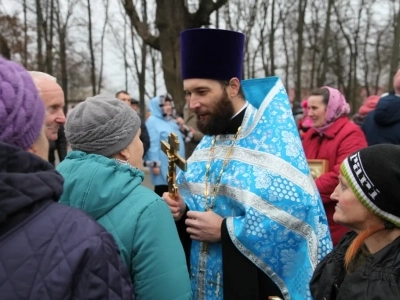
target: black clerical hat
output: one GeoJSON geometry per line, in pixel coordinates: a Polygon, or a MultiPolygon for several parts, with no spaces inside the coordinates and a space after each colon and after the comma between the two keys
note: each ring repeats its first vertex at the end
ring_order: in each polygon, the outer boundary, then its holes
{"type": "Polygon", "coordinates": [[[229,80],[235,76],[241,80],[242,75],[245,35],[239,32],[226,30],[212,29],[191,29],[182,32],[180,36],[181,61],[182,75],[182,79],[198,78],[220,80],[229,80]]]}

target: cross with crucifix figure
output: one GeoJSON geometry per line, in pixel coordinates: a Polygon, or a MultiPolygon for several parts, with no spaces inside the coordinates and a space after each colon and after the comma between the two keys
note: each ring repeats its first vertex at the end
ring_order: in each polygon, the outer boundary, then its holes
{"type": "Polygon", "coordinates": [[[178,192],[178,188],[176,184],[176,166],[178,166],[181,170],[186,171],[186,160],[179,155],[178,153],[180,146],[178,136],[174,133],[170,133],[168,139],[168,143],[165,141],[161,141],[161,148],[163,152],[167,155],[168,159],[168,171],[167,175],[168,191],[171,198],[175,199],[178,192]]]}

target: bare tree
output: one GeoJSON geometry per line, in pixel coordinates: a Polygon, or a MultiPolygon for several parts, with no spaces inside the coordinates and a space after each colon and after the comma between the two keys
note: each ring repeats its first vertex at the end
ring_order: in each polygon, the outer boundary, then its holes
{"type": "Polygon", "coordinates": [[[184,0],[156,0],[156,18],[155,22],[158,34],[152,33],[149,29],[149,24],[142,21],[132,0],[121,0],[127,14],[130,18],[132,26],[134,26],[139,35],[147,45],[157,50],[161,51],[165,83],[168,90],[173,96],[180,111],[184,104],[184,97],[180,72],[181,70],[180,61],[179,38],[180,32],[186,29],[199,27],[210,24],[210,15],[225,4],[228,0],[200,0],[198,9],[194,13],[190,13],[186,5],[184,0]]]}
{"type": "Polygon", "coordinates": [[[92,91],[92,95],[96,95],[96,73],[95,58],[93,42],[92,31],[91,2],[90,0],[87,0],[87,4],[88,22],[88,42],[90,54],[91,70],[91,77],[92,91]]]}
{"type": "MultiPolygon", "coordinates": [[[[285,78],[285,83],[286,89],[290,89],[290,85],[289,78],[291,61],[288,40],[288,25],[284,20],[282,23],[282,39],[285,56],[284,70],[285,78]]],[[[286,9],[284,9],[280,4],[280,19],[285,20],[287,20],[289,15],[289,11],[286,5],[286,9]]]]}
{"type": "MultiPolygon", "coordinates": [[[[400,6],[397,11],[397,14],[395,14],[395,19],[393,23],[394,25],[394,35],[392,49],[391,61],[390,65],[389,84],[388,83],[389,89],[393,89],[393,81],[392,79],[396,72],[398,68],[398,64],[400,55],[400,6]]],[[[395,3],[393,0],[393,8],[395,8],[395,3]]]]}
{"type": "Polygon", "coordinates": [[[36,29],[37,31],[37,70],[40,71],[44,71],[43,54],[43,48],[42,46],[43,36],[42,32],[43,18],[41,0],[36,0],[36,13],[37,19],[36,17],[37,23],[36,29]]]}
{"type": "Polygon", "coordinates": [[[329,61],[328,63],[328,58],[329,40],[331,29],[330,30],[331,18],[331,13],[335,0],[328,0],[328,5],[326,19],[323,38],[322,47],[322,51],[321,66],[319,74],[317,81],[317,86],[319,87],[324,85],[326,80],[326,76],[328,69],[329,61]]]}
{"type": "Polygon", "coordinates": [[[62,16],[62,11],[60,3],[60,0],[56,0],[54,4],[55,4],[55,13],[56,27],[58,35],[59,43],[60,74],[61,80],[61,86],[64,92],[65,100],[65,111],[67,111],[69,98],[68,79],[68,57],[67,59],[68,33],[69,23],[71,19],[73,13],[73,9],[76,4],[78,0],[74,0],[62,1],[67,3],[66,10],[66,14],[62,16]]]}
{"type": "Polygon", "coordinates": [[[46,47],[46,56],[45,60],[46,72],[53,75],[53,52],[54,44],[53,46],[54,34],[54,0],[49,0],[51,1],[46,1],[46,17],[42,24],[44,35],[46,47]]]}
{"type": "Polygon", "coordinates": [[[349,53],[348,72],[346,76],[348,81],[343,85],[344,94],[353,109],[357,106],[359,92],[358,67],[360,34],[361,28],[361,24],[367,2],[366,0],[361,0],[357,8],[353,9],[350,2],[347,0],[340,3],[335,3],[334,8],[337,18],[337,22],[340,31],[347,45],[349,53]],[[346,14],[350,14],[354,17],[349,18],[345,18],[346,14]],[[339,6],[343,9],[340,12],[339,6]],[[344,11],[343,7],[347,7],[344,11]]]}
{"type": "Polygon", "coordinates": [[[307,0],[298,0],[298,13],[297,36],[297,46],[296,63],[295,65],[296,69],[295,92],[295,101],[301,101],[302,91],[302,61],[304,49],[303,42],[303,36],[305,21],[305,16],[307,5],[307,0]]]}
{"type": "MultiPolygon", "coordinates": [[[[280,22],[276,22],[275,14],[276,6],[276,0],[272,0],[271,7],[271,20],[270,24],[269,45],[270,63],[270,67],[269,74],[274,75],[276,66],[275,63],[275,42],[276,34],[275,36],[279,23],[280,22]]],[[[264,8],[265,12],[266,14],[267,10],[268,9],[264,8]]],[[[267,1],[264,1],[264,7],[266,2],[267,1]]],[[[280,18],[279,21],[281,21],[280,18]]]]}
{"type": "MultiPolygon", "coordinates": [[[[103,83],[104,55],[104,43],[107,25],[109,20],[108,16],[109,4],[109,0],[103,0],[105,11],[104,21],[101,35],[100,44],[100,67],[98,81],[98,85],[96,94],[100,94],[103,83]]],[[[125,26],[124,29],[125,31],[125,26]]]]}
{"type": "Polygon", "coordinates": [[[26,66],[27,66],[28,60],[28,29],[27,10],[27,0],[23,0],[23,6],[24,24],[24,44],[23,61],[23,65],[26,66]]]}

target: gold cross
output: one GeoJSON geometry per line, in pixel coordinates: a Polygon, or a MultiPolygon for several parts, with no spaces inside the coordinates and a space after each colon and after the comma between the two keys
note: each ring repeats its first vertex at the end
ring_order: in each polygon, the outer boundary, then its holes
{"type": "Polygon", "coordinates": [[[167,175],[168,191],[171,198],[175,199],[178,192],[178,188],[176,184],[176,166],[178,166],[181,170],[186,171],[186,160],[180,156],[178,152],[180,147],[178,136],[174,133],[170,133],[168,139],[168,143],[165,141],[161,141],[161,148],[163,152],[167,155],[168,159],[168,171],[167,175]]]}

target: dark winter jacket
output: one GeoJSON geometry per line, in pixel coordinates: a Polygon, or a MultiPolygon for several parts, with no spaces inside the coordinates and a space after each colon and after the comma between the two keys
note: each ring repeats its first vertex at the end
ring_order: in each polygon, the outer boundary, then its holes
{"type": "Polygon", "coordinates": [[[61,125],[58,131],[58,137],[56,141],[49,141],[49,155],[48,159],[50,163],[54,166],[56,161],[55,156],[55,151],[57,151],[58,157],[60,162],[64,160],[67,154],[68,143],[65,134],[65,130],[63,125],[61,125]]]}
{"type": "Polygon", "coordinates": [[[357,236],[355,232],[348,232],[343,238],[333,251],[324,258],[317,267],[310,283],[311,294],[315,300],[376,300],[380,299],[391,300],[396,300],[400,299],[400,237],[376,253],[367,257],[352,273],[347,273],[344,269],[344,258],[346,251],[353,239],[357,236]]]}
{"type": "Polygon", "coordinates": [[[324,159],[329,161],[329,171],[315,180],[317,187],[322,199],[327,216],[332,237],[333,243],[335,246],[343,235],[349,230],[343,226],[338,224],[333,221],[333,217],[336,203],[330,199],[330,196],[338,184],[338,178],[340,166],[344,159],[351,154],[356,151],[367,146],[365,137],[362,131],[359,127],[349,120],[346,115],[337,119],[321,136],[314,128],[310,128],[305,135],[303,139],[303,145],[305,153],[307,159],[324,159]]]}
{"type": "Polygon", "coordinates": [[[364,121],[362,127],[367,139],[368,145],[372,145],[386,143],[400,145],[400,96],[396,95],[393,93],[389,93],[389,94],[381,98],[374,111],[368,114],[364,121]]]}
{"type": "Polygon", "coordinates": [[[145,124],[145,122],[143,118],[141,116],[141,129],[140,140],[142,141],[144,152],[143,151],[143,156],[146,154],[150,147],[150,139],[147,128],[145,124]]]}
{"type": "Polygon", "coordinates": [[[116,244],[110,234],[82,211],[57,203],[62,191],[63,179],[50,164],[34,155],[4,143],[0,143],[0,300],[35,300],[122,299],[134,299],[129,276],[126,268],[119,256],[116,244]]]}

